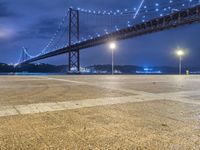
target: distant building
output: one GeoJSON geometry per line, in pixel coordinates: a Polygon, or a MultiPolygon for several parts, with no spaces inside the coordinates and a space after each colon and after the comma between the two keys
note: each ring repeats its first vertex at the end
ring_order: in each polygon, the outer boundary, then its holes
{"type": "Polygon", "coordinates": [[[143,68],[143,70],[136,71],[137,74],[161,74],[163,73],[159,70],[155,70],[151,68],[143,68]]]}

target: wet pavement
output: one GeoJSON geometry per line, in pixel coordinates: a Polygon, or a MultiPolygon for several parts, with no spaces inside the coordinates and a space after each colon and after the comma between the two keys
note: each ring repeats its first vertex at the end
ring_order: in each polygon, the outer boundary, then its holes
{"type": "Polygon", "coordinates": [[[148,149],[157,150],[161,149],[188,150],[193,149],[200,150],[200,76],[0,76],[0,149],[58,149],[114,149],[124,149],[133,150],[148,149]]]}

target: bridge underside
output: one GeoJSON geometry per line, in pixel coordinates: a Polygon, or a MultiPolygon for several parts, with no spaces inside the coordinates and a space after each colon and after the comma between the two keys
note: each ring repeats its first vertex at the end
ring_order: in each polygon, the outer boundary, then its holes
{"type": "MultiPolygon", "coordinates": [[[[23,62],[21,64],[34,62],[40,60],[51,57],[59,55],[66,53],[69,53],[69,59],[72,59],[75,55],[75,60],[72,64],[72,60],[70,63],[69,61],[69,67],[70,71],[74,66],[79,72],[80,65],[79,50],[96,46],[102,44],[106,43],[113,40],[121,40],[135,37],[160,31],[161,31],[174,28],[180,26],[193,23],[198,22],[200,21],[200,5],[193,7],[177,12],[173,13],[169,15],[158,18],[142,23],[114,32],[98,37],[85,41],[71,45],[71,41],[69,41],[69,46],[61,49],[56,50],[52,52],[47,53],[31,59],[23,62]]],[[[79,39],[79,22],[75,23],[76,31],[73,36],[77,39],[79,39]]],[[[74,15],[78,18],[78,10],[74,15]]]]}

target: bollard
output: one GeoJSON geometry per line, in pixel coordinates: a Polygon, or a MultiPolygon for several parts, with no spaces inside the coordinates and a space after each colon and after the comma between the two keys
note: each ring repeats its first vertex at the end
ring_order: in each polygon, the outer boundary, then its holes
{"type": "Polygon", "coordinates": [[[186,70],[186,75],[190,75],[190,71],[188,70],[186,70]]]}

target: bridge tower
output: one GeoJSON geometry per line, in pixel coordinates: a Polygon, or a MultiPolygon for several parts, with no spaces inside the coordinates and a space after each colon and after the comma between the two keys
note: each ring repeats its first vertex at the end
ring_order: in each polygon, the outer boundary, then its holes
{"type": "MultiPolygon", "coordinates": [[[[79,25],[79,11],[77,10],[73,10],[71,7],[69,10],[69,32],[68,34],[69,38],[68,36],[69,41],[68,42],[69,46],[73,45],[73,42],[79,41],[79,34],[80,30],[79,25]]],[[[68,71],[71,72],[71,71],[78,72],[80,71],[80,50],[78,49],[74,51],[70,51],[69,54],[68,64],[69,66],[68,71]]]]}

